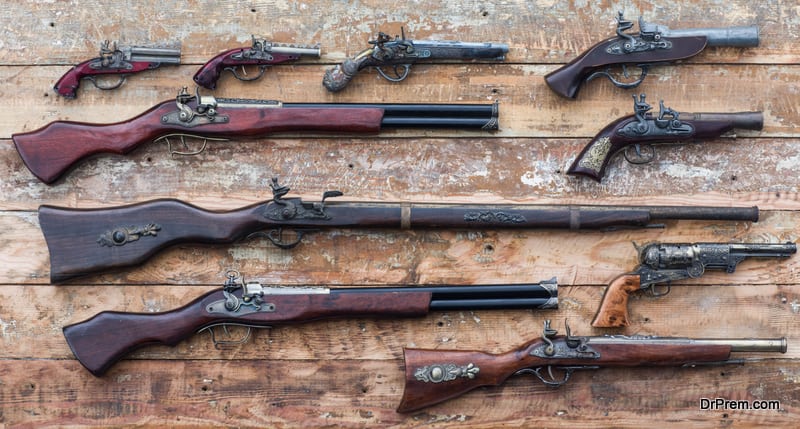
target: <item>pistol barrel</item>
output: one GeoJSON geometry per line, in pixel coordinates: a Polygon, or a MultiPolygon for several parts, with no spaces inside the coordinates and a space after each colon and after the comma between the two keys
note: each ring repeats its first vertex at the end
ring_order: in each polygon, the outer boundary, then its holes
{"type": "Polygon", "coordinates": [[[714,46],[745,47],[755,47],[759,45],[759,27],[754,25],[752,26],[741,26],[721,28],[707,28],[689,29],[667,30],[661,34],[665,37],[681,37],[704,36],[707,38],[707,46],[714,46]]]}
{"type": "Polygon", "coordinates": [[[750,130],[761,130],[763,127],[763,116],[762,112],[738,112],[734,113],[689,113],[685,115],[700,121],[729,121],[733,124],[734,128],[750,130]]]}
{"type": "Polygon", "coordinates": [[[282,54],[297,55],[313,56],[317,58],[321,56],[321,49],[317,47],[303,47],[299,46],[285,45],[273,44],[269,51],[269,52],[282,54]]]}
{"type": "Polygon", "coordinates": [[[788,242],[781,244],[757,243],[748,244],[746,243],[735,243],[729,245],[732,253],[742,254],[748,256],[771,257],[789,257],[797,252],[797,247],[795,243],[788,242]]]}
{"type": "Polygon", "coordinates": [[[475,59],[494,60],[501,61],[505,59],[505,55],[509,50],[508,45],[497,43],[490,43],[450,41],[414,41],[414,47],[417,52],[424,50],[428,50],[431,54],[426,58],[435,59],[475,59]]]}
{"type": "Polygon", "coordinates": [[[180,48],[160,48],[141,46],[135,46],[127,48],[121,48],[121,49],[131,61],[154,62],[169,64],[180,64],[180,60],[181,52],[180,48]]]}

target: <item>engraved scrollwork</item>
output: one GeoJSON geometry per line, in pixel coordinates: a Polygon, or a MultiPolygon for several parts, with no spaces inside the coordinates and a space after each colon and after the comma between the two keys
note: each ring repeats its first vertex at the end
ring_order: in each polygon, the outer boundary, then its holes
{"type": "Polygon", "coordinates": [[[579,161],[578,164],[579,167],[595,171],[600,171],[608,155],[612,145],[611,141],[609,137],[600,137],[595,143],[591,145],[589,149],[579,161]]]}
{"type": "Polygon", "coordinates": [[[438,383],[450,381],[454,380],[459,377],[474,379],[480,371],[480,368],[476,366],[472,363],[462,366],[457,365],[453,363],[445,363],[443,364],[435,364],[418,368],[414,372],[414,377],[419,381],[423,382],[438,383]]]}
{"type": "Polygon", "coordinates": [[[139,226],[119,227],[101,234],[97,241],[102,246],[112,247],[125,245],[130,242],[136,241],[145,236],[157,236],[157,232],[161,230],[161,226],[154,223],[143,226],[139,226]]]}
{"type": "Polygon", "coordinates": [[[640,52],[644,52],[662,49],[671,49],[673,45],[671,41],[662,39],[662,33],[657,26],[649,25],[640,18],[639,23],[639,27],[640,31],[638,35],[623,32],[633,27],[633,22],[624,20],[622,12],[619,12],[617,19],[617,35],[622,39],[606,47],[606,53],[614,55],[622,55],[640,52]]]}
{"type": "Polygon", "coordinates": [[[464,220],[467,222],[496,223],[504,223],[508,224],[515,223],[522,223],[526,222],[526,218],[519,214],[514,214],[498,211],[481,211],[479,212],[469,212],[464,215],[464,220]]]}

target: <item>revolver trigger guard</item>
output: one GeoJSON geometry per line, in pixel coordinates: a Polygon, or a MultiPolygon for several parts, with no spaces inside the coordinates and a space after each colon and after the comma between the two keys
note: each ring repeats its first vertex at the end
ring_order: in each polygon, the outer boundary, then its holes
{"type": "Polygon", "coordinates": [[[123,85],[126,81],[127,75],[122,75],[116,83],[107,85],[103,85],[99,84],[95,76],[87,76],[86,79],[90,80],[95,87],[101,90],[112,90],[118,88],[123,85]]]}
{"type": "Polygon", "coordinates": [[[670,283],[667,283],[659,290],[656,289],[656,284],[651,284],[648,288],[649,295],[653,297],[660,297],[669,294],[671,287],[670,283]]]}
{"type": "Polygon", "coordinates": [[[627,147],[623,153],[624,158],[628,163],[636,165],[651,163],[655,157],[655,149],[653,145],[643,145],[635,144],[635,145],[627,147]],[[642,149],[648,149],[643,153],[642,149]],[[633,150],[634,154],[630,154],[631,150],[633,150]]]}
{"type": "Polygon", "coordinates": [[[379,67],[377,69],[379,75],[388,81],[393,82],[400,82],[406,79],[410,72],[411,64],[394,65],[393,70],[395,74],[395,77],[390,76],[379,67]],[[402,66],[402,73],[398,70],[402,66]]]}
{"type": "Polygon", "coordinates": [[[260,79],[262,77],[269,65],[258,65],[259,72],[257,76],[251,77],[246,77],[246,70],[243,64],[241,67],[242,72],[241,76],[236,70],[237,66],[227,67],[224,69],[229,71],[233,74],[235,78],[241,81],[252,81],[260,79]]]}
{"type": "MultiPolygon", "coordinates": [[[[631,89],[640,85],[648,74],[649,68],[649,64],[638,64],[636,65],[641,71],[640,75],[634,82],[621,82],[612,76],[609,67],[604,70],[595,72],[588,76],[585,80],[587,82],[599,77],[605,77],[609,79],[611,83],[620,88],[627,89],[631,89]]],[[[627,70],[625,67],[624,72],[627,76],[627,70]]]]}

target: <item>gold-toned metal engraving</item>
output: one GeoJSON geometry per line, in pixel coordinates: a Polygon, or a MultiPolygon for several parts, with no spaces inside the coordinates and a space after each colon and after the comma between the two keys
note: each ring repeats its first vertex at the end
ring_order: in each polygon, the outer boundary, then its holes
{"type": "Polygon", "coordinates": [[[418,381],[436,383],[451,381],[459,377],[474,379],[481,369],[472,363],[463,366],[459,366],[452,363],[447,363],[443,364],[436,364],[415,369],[414,376],[418,381]]]}
{"type": "Polygon", "coordinates": [[[601,137],[590,148],[581,159],[578,164],[579,167],[592,170],[599,173],[600,170],[612,146],[611,141],[609,137],[601,137]]]}

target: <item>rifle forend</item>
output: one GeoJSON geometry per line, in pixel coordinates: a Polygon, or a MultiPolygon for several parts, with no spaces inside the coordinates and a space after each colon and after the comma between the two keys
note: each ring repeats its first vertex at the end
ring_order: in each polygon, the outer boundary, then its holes
{"type": "Polygon", "coordinates": [[[513,375],[531,374],[548,386],[557,387],[566,383],[574,371],[610,367],[661,366],[689,366],[697,364],[719,364],[732,363],[731,354],[737,352],[785,353],[787,349],[787,338],[751,339],[700,339],[645,336],[572,336],[567,325],[567,336],[556,336],[557,332],[550,328],[549,319],[545,324],[542,336],[506,353],[494,354],[476,351],[405,349],[405,386],[403,396],[397,410],[402,413],[413,411],[442,402],[483,386],[497,386],[513,375]]]}
{"type": "Polygon", "coordinates": [[[671,30],[666,26],[644,22],[643,18],[639,17],[639,34],[624,33],[633,26],[633,22],[624,20],[623,13],[619,12],[617,19],[617,36],[598,43],[567,64],[545,76],[545,80],[549,87],[559,95],[569,98],[575,98],[582,84],[598,77],[606,77],[616,86],[627,89],[636,87],[644,80],[651,64],[672,62],[688,58],[698,54],[707,46],[756,47],[759,43],[759,28],[754,26],[671,30]],[[641,75],[632,82],[621,82],[610,75],[610,67],[622,65],[625,76],[627,76],[627,65],[634,65],[641,69],[641,75]]]}
{"type": "Polygon", "coordinates": [[[639,249],[639,265],[630,273],[622,275],[613,280],[606,290],[592,325],[603,328],[628,326],[630,322],[627,305],[630,294],[647,289],[654,296],[666,295],[670,290],[670,283],[674,280],[697,278],[703,275],[707,269],[722,270],[728,273],[733,273],[739,263],[748,258],[787,258],[796,253],[797,247],[795,243],[788,242],[781,244],[743,243],[739,244],[715,243],[651,243],[639,249]],[[657,291],[655,286],[666,283],[664,290],[657,291]]]}
{"type": "Polygon", "coordinates": [[[334,318],[351,317],[421,317],[432,311],[486,310],[501,309],[552,309],[558,306],[556,278],[536,284],[519,284],[499,285],[365,288],[269,287],[253,282],[244,282],[238,272],[229,271],[227,280],[222,289],[209,292],[181,308],[161,313],[144,313],[102,312],[87,320],[62,328],[66,340],[77,359],[95,376],[100,376],[112,365],[130,352],[150,344],[174,345],[202,330],[209,329],[216,346],[222,343],[214,338],[213,327],[231,324],[260,328],[334,318]]]}
{"type": "Polygon", "coordinates": [[[109,41],[105,41],[101,45],[99,57],[88,60],[73,67],[58,80],[54,86],[55,93],[70,99],[76,98],[81,79],[89,79],[100,90],[110,90],[120,87],[125,81],[127,75],[157,68],[162,64],[173,65],[180,65],[180,48],[168,48],[144,46],[117,46],[116,42],[109,48],[109,41]],[[96,77],[103,75],[118,75],[119,79],[116,83],[104,85],[99,84],[96,77]]]}
{"type": "Polygon", "coordinates": [[[216,88],[218,80],[223,70],[230,71],[236,78],[242,81],[251,81],[259,79],[270,65],[299,60],[301,56],[306,55],[320,58],[320,46],[305,46],[277,43],[252,37],[252,43],[251,47],[238,48],[222,52],[204,64],[196,73],[193,78],[194,82],[203,87],[212,90],[216,88]],[[244,66],[257,65],[259,70],[258,74],[252,77],[247,77],[244,66]],[[237,72],[237,66],[241,68],[242,72],[237,72]]]}
{"type": "Polygon", "coordinates": [[[368,42],[373,46],[360,52],[353,59],[347,59],[342,63],[326,71],[323,80],[323,86],[331,92],[337,92],[345,88],[352,78],[360,71],[366,68],[375,68],[380,76],[391,82],[399,82],[405,80],[410,73],[411,66],[418,61],[429,60],[464,60],[471,59],[495,61],[504,61],[508,48],[507,44],[490,43],[468,43],[457,41],[448,41],[426,40],[420,41],[405,39],[404,29],[400,28],[402,36],[397,36],[393,39],[381,31],[375,39],[368,42]],[[384,71],[382,67],[387,67],[389,72],[384,71]]]}
{"type": "Polygon", "coordinates": [[[633,164],[643,164],[651,162],[655,157],[654,145],[706,140],[716,138],[735,129],[761,130],[763,126],[763,112],[717,113],[681,113],[665,106],[662,99],[658,117],[649,112],[652,108],[645,100],[645,94],[641,94],[638,100],[634,94],[634,114],[616,120],[601,130],[581,152],[569,168],[566,174],[586,176],[600,182],[605,173],[610,161],[615,154],[623,152],[626,160],[633,164]]]}
{"type": "Polygon", "coordinates": [[[319,202],[306,202],[298,198],[283,198],[290,190],[272,179],[273,200],[225,212],[210,211],[173,199],[163,199],[109,209],[75,209],[41,206],[39,210],[39,221],[50,252],[51,282],[58,283],[79,276],[140,263],[164,248],[183,243],[227,244],[250,237],[264,237],[279,247],[288,249],[298,245],[306,230],[326,228],[386,228],[523,229],[540,228],[563,229],[606,229],[657,226],[652,223],[667,219],[726,220],[757,221],[758,207],[728,208],[703,207],[625,206],[576,206],[412,204],[329,202],[325,199],[342,195],[340,191],[326,191],[319,202]],[[289,242],[283,235],[285,229],[294,229],[298,236],[289,242]]]}
{"type": "MultiPolygon", "coordinates": [[[[499,104],[410,104],[284,103],[272,100],[218,99],[211,96],[190,95],[184,87],[175,100],[162,102],[136,117],[114,124],[94,124],[66,121],[55,121],[35,131],[11,135],[15,146],[25,164],[37,178],[46,183],[52,183],[79,161],[91,155],[102,153],[126,154],[145,142],[164,139],[170,145],[169,138],[195,137],[203,140],[262,136],[275,133],[302,132],[375,134],[386,128],[447,128],[492,131],[498,129],[499,104]]],[[[173,154],[198,154],[205,148],[205,142],[202,148],[192,153],[173,152],[173,154]]]]}

